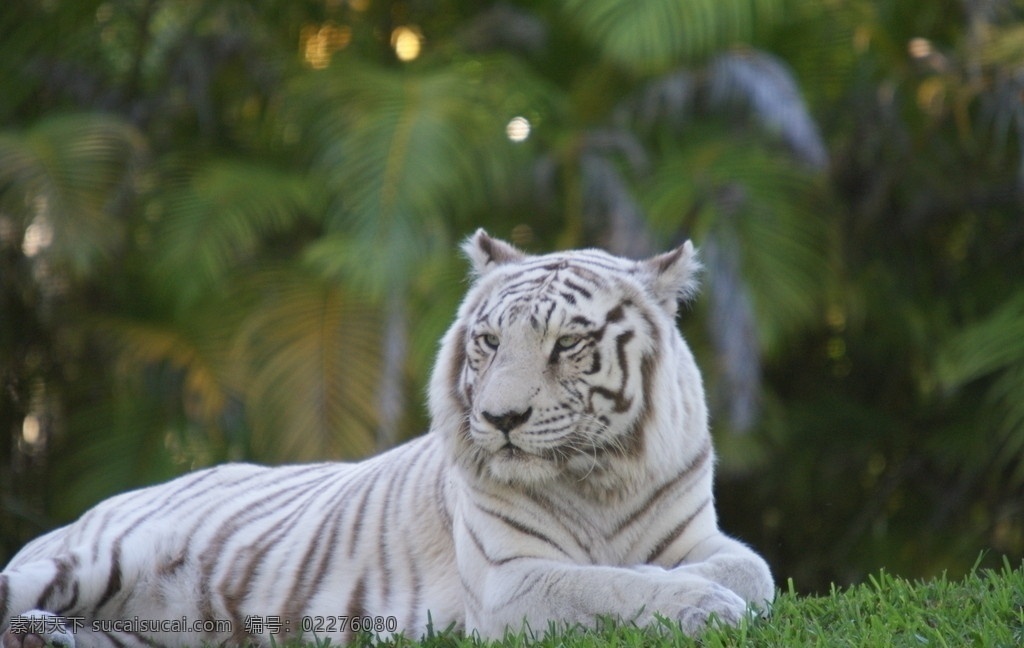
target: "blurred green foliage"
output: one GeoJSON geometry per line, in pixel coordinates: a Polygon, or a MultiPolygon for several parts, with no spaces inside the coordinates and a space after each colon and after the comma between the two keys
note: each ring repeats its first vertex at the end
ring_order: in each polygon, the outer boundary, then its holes
{"type": "Polygon", "coordinates": [[[1024,553],[1024,2],[1017,0],[577,0],[498,2],[455,0],[7,0],[0,15],[0,465],[0,564],[28,540],[108,495],[223,460],[275,462],[359,458],[425,430],[424,387],[435,350],[467,283],[456,242],[479,225],[530,250],[593,245],[640,257],[694,238],[707,266],[704,294],[680,322],[705,372],[721,456],[717,493],[723,525],[765,553],[779,575],[807,591],[859,580],[882,566],[908,577],[967,571],[982,549],[1019,559],[1024,553]]]}

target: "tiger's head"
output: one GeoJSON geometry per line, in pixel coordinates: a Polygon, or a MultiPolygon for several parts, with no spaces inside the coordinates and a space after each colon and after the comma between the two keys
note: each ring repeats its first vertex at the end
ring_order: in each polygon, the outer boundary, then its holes
{"type": "Polygon", "coordinates": [[[626,260],[595,249],[530,256],[480,230],[462,246],[473,266],[474,280],[443,343],[431,382],[430,400],[434,429],[445,436],[456,462],[469,478],[493,483],[531,487],[562,481],[596,492],[615,490],[652,477],[651,468],[669,471],[706,447],[707,416],[700,376],[690,352],[674,324],[678,302],[694,293],[699,266],[691,243],[645,261],[626,260]]]}

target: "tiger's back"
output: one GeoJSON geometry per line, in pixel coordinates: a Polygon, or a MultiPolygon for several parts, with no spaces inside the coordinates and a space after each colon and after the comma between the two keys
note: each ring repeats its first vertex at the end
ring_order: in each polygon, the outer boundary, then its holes
{"type": "Polygon", "coordinates": [[[430,621],[441,629],[462,619],[461,587],[455,566],[451,527],[451,505],[445,477],[448,462],[438,437],[428,435],[364,462],[311,464],[270,468],[246,464],[228,464],[192,473],[168,483],[120,495],[102,502],[74,523],[39,538],[22,548],[0,576],[0,628],[16,614],[35,609],[47,610],[77,625],[74,635],[79,645],[133,643],[143,635],[160,644],[193,643],[197,637],[210,642],[281,639],[304,634],[346,639],[365,625],[386,635],[396,630],[418,635],[428,623],[426,602],[430,601],[430,621]],[[136,622],[124,632],[113,631],[102,619],[136,622]],[[172,621],[176,624],[159,626],[149,621],[172,621]],[[136,632],[164,626],[168,631],[136,632]]]}

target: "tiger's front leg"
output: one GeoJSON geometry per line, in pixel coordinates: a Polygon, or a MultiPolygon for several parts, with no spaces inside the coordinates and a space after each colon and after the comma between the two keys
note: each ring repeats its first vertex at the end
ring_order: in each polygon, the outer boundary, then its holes
{"type": "Polygon", "coordinates": [[[672,573],[693,575],[705,578],[728,588],[753,606],[766,611],[774,598],[775,590],[770,570],[766,562],[750,548],[718,531],[698,543],[688,551],[684,561],[676,567],[670,570],[672,573]]]}
{"type": "Polygon", "coordinates": [[[655,568],[634,568],[569,564],[547,559],[521,557],[503,563],[495,562],[484,568],[481,576],[466,584],[472,588],[467,594],[467,629],[477,629],[484,637],[501,638],[507,629],[516,631],[525,626],[536,631],[546,629],[552,620],[560,627],[579,625],[592,628],[598,616],[608,616],[645,625],[654,622],[656,614],[678,622],[685,633],[695,636],[705,629],[713,617],[727,624],[737,624],[746,612],[747,603],[730,589],[698,575],[655,568]]]}
{"type": "Polygon", "coordinates": [[[747,601],[727,586],[687,569],[671,570],[651,565],[628,567],[589,564],[583,556],[576,556],[571,548],[540,532],[531,533],[528,527],[513,522],[512,528],[498,523],[494,517],[463,516],[456,515],[454,531],[457,563],[464,588],[467,632],[476,630],[486,637],[501,638],[507,629],[517,631],[525,625],[536,631],[548,628],[549,623],[593,627],[598,617],[608,616],[645,625],[656,621],[656,614],[679,622],[684,631],[692,635],[702,631],[712,617],[729,624],[738,623],[747,610],[747,601]]]}

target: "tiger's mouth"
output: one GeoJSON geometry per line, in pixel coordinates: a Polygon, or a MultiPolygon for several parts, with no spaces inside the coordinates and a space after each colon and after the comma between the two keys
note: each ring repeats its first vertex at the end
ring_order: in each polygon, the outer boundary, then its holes
{"type": "Polygon", "coordinates": [[[498,455],[515,458],[527,453],[523,449],[509,441],[504,444],[498,451],[498,455]]]}
{"type": "Polygon", "coordinates": [[[489,445],[485,439],[474,439],[477,451],[475,455],[477,463],[475,467],[478,475],[486,474],[491,481],[506,485],[529,485],[536,486],[557,480],[563,471],[561,464],[551,452],[517,444],[515,440],[507,439],[495,440],[492,434],[490,440],[494,445],[489,445]]]}

